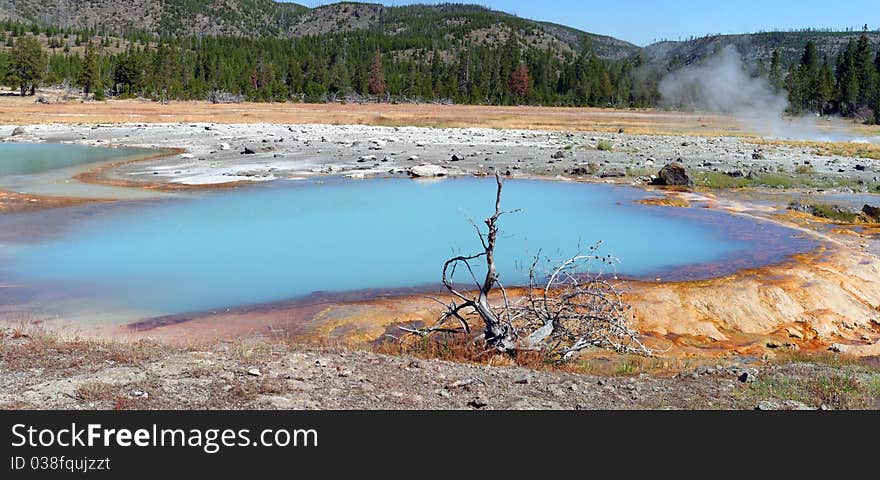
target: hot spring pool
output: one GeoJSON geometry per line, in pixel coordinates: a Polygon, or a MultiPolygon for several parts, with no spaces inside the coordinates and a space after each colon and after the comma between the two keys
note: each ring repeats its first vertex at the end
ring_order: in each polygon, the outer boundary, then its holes
{"type": "MultiPolygon", "coordinates": [[[[315,292],[350,292],[368,289],[437,288],[443,261],[454,254],[479,252],[479,244],[469,218],[482,225],[482,219],[491,214],[495,192],[494,178],[466,178],[429,182],[390,178],[366,180],[335,179],[277,182],[264,186],[156,200],[146,200],[0,216],[0,270],[1,300],[26,305],[59,318],[83,318],[113,315],[120,321],[157,316],[206,311],[307,297],[315,292]]],[[[602,252],[619,258],[616,274],[635,277],[691,278],[723,275],[740,268],[776,262],[790,254],[810,250],[814,245],[793,230],[716,211],[646,206],[634,203],[649,194],[630,187],[534,180],[507,180],[502,208],[523,210],[504,217],[497,253],[501,279],[506,285],[525,284],[529,262],[539,248],[551,258],[564,259],[602,239],[602,252]]]]}

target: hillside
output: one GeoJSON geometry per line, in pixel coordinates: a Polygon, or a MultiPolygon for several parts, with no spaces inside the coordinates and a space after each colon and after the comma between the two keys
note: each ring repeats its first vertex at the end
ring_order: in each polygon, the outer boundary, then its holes
{"type": "Polygon", "coordinates": [[[390,36],[417,36],[436,41],[456,40],[461,42],[496,43],[504,41],[514,31],[525,44],[560,51],[577,51],[586,39],[599,57],[611,59],[624,58],[640,50],[635,45],[610,37],[583,32],[572,28],[524,19],[474,5],[452,4],[387,7],[377,4],[343,2],[310,9],[293,3],[280,3],[269,0],[132,0],[122,4],[105,0],[0,0],[0,19],[71,29],[94,29],[116,34],[137,31],[158,34],[204,36],[212,35],[300,37],[368,30],[390,36]]]}
{"type": "MultiPolygon", "coordinates": [[[[664,41],[647,46],[644,50],[646,58],[653,63],[666,63],[671,62],[689,64],[712,55],[727,45],[734,45],[747,60],[753,62],[769,63],[774,50],[779,50],[784,65],[799,61],[807,42],[811,40],[815,42],[820,58],[825,55],[833,62],[846,47],[849,42],[857,40],[862,31],[847,31],[841,32],[810,30],[803,31],[768,32],[749,34],[707,36],[686,41],[664,41]]],[[[880,44],[880,31],[867,32],[872,45],[880,44]]]]}

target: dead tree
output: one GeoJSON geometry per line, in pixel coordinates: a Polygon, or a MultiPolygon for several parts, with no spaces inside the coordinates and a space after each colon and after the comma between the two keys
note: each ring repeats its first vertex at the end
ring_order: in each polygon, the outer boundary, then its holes
{"type": "Polygon", "coordinates": [[[501,176],[496,174],[497,187],[494,214],[485,220],[486,232],[474,223],[483,251],[469,256],[457,256],[446,261],[442,270],[442,284],[453,298],[435,324],[425,328],[401,328],[406,332],[423,337],[439,332],[453,334],[471,334],[471,320],[482,322],[483,332],[479,337],[489,348],[499,352],[540,351],[564,360],[587,348],[601,348],[621,353],[652,355],[651,351],[640,341],[638,333],[627,325],[632,318],[631,307],[624,302],[617,287],[600,272],[589,273],[593,263],[614,264],[613,257],[598,255],[599,244],[594,245],[587,253],[575,256],[543,272],[538,271],[543,259],[540,252],[535,257],[529,271],[529,283],[524,293],[512,298],[498,277],[495,259],[495,249],[499,231],[498,224],[501,216],[513,212],[501,210],[503,183],[501,176]],[[463,291],[452,282],[457,270],[465,270],[475,285],[474,291],[463,291]],[[485,261],[485,274],[479,277],[474,264],[478,261],[485,261]],[[497,306],[490,303],[490,295],[496,288],[501,296],[497,306]]]}

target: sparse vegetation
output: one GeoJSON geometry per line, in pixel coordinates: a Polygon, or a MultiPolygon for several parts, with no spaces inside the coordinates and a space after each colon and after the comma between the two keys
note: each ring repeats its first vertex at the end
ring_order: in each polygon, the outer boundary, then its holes
{"type": "Polygon", "coordinates": [[[604,140],[599,140],[597,143],[596,148],[601,151],[613,151],[613,145],[611,141],[602,139],[604,140]]]}
{"type": "Polygon", "coordinates": [[[842,368],[840,373],[823,373],[814,377],[772,376],[755,381],[744,395],[752,403],[760,399],[781,401],[792,400],[813,408],[826,407],[836,409],[875,409],[880,407],[880,373],[849,368],[842,368]]]}
{"type": "Polygon", "coordinates": [[[811,204],[810,206],[814,215],[823,218],[842,223],[852,223],[858,218],[858,214],[856,213],[843,210],[832,205],[824,204],[811,204]]]}

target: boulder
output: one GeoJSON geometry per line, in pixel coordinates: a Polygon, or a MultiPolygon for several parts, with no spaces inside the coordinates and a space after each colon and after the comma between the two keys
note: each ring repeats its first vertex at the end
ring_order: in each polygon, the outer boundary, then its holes
{"type": "Polygon", "coordinates": [[[253,149],[249,147],[244,147],[243,151],[241,152],[240,153],[240,154],[245,155],[251,155],[256,154],[256,151],[253,149]]]}
{"type": "Polygon", "coordinates": [[[875,222],[880,222],[880,207],[873,206],[865,204],[861,210],[864,215],[871,219],[875,222]]]}
{"type": "Polygon", "coordinates": [[[423,165],[414,166],[407,169],[407,173],[412,177],[440,177],[447,176],[449,173],[445,167],[439,165],[427,164],[421,164],[423,165]]]}
{"type": "Polygon", "coordinates": [[[221,143],[220,145],[220,149],[226,151],[224,150],[229,150],[231,149],[231,145],[228,143],[221,143]]]}
{"type": "Polygon", "coordinates": [[[376,161],[377,157],[374,155],[364,155],[366,156],[362,156],[356,161],[359,163],[369,162],[376,161]]]}
{"type": "Polygon", "coordinates": [[[677,186],[693,186],[693,180],[688,175],[684,167],[680,163],[674,162],[665,166],[659,171],[658,176],[654,183],[658,185],[677,186]]]}
{"type": "Polygon", "coordinates": [[[15,136],[22,135],[26,133],[25,129],[22,127],[16,127],[12,132],[12,134],[10,135],[15,136]]]}
{"type": "Polygon", "coordinates": [[[552,154],[551,157],[553,159],[563,159],[565,158],[565,154],[564,152],[560,150],[552,154]]]}
{"type": "Polygon", "coordinates": [[[451,158],[451,161],[455,162],[459,161],[464,160],[464,157],[460,156],[456,154],[453,154],[451,158]]]}
{"type": "Polygon", "coordinates": [[[622,171],[618,170],[606,170],[608,171],[604,171],[600,174],[600,178],[622,178],[626,177],[626,173],[622,171]]]}

